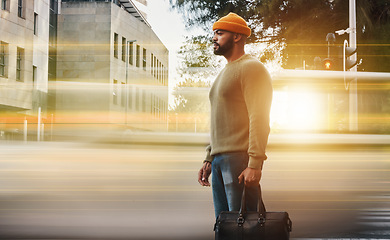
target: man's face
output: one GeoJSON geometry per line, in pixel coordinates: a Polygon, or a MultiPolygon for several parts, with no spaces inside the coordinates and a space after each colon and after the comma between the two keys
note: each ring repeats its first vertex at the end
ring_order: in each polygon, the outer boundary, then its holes
{"type": "Polygon", "coordinates": [[[215,56],[216,55],[222,55],[224,56],[232,50],[234,45],[234,41],[233,36],[234,38],[234,33],[227,31],[218,29],[214,31],[214,36],[212,40],[213,40],[214,45],[213,47],[215,56]]]}

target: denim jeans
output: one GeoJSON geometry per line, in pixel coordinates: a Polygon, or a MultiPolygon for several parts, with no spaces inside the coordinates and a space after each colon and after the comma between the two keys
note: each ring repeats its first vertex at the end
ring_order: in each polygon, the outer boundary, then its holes
{"type": "MultiPolygon", "coordinates": [[[[223,211],[239,211],[241,206],[241,201],[244,183],[238,184],[238,177],[241,173],[248,165],[249,157],[246,152],[232,152],[230,153],[222,153],[213,156],[212,167],[212,185],[215,216],[218,217],[219,213],[223,211]]],[[[254,211],[257,209],[258,195],[258,185],[253,187],[246,187],[246,205],[248,211],[254,211]]]]}

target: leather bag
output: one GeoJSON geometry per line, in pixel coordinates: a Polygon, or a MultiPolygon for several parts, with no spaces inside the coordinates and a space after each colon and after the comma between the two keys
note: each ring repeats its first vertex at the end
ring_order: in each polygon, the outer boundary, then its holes
{"type": "Polygon", "coordinates": [[[259,192],[258,211],[246,211],[245,188],[243,192],[240,211],[225,211],[220,213],[214,226],[215,236],[215,240],[288,240],[290,232],[292,231],[292,223],[287,212],[266,212],[264,204],[262,200],[261,191],[259,186],[259,192]]]}

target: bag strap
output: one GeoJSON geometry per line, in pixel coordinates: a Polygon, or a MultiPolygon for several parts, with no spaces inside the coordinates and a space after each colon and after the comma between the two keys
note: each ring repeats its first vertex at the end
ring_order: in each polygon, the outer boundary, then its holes
{"type": "MultiPolygon", "coordinates": [[[[264,203],[262,199],[262,193],[260,183],[258,186],[258,203],[257,212],[258,210],[259,214],[264,214],[265,216],[266,210],[264,203]]],[[[246,190],[245,185],[244,187],[241,200],[241,207],[239,213],[240,217],[241,216],[246,212],[247,212],[246,203],[246,190]]]]}

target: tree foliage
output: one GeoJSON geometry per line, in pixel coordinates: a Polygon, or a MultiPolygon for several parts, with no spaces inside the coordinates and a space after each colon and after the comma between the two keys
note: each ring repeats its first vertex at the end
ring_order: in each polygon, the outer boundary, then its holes
{"type": "Polygon", "coordinates": [[[178,68],[178,73],[182,81],[177,84],[174,88],[173,96],[175,97],[174,101],[173,110],[176,113],[188,113],[193,114],[204,113],[210,110],[207,96],[208,90],[203,90],[211,86],[211,77],[217,73],[217,70],[220,66],[220,61],[218,61],[212,51],[211,42],[209,38],[205,36],[194,36],[192,37],[186,37],[184,44],[180,48],[178,55],[180,60],[180,64],[178,68]]]}
{"type": "Polygon", "coordinates": [[[213,53],[210,37],[206,36],[202,36],[198,36],[186,37],[184,44],[180,48],[178,55],[181,61],[178,68],[178,72],[181,78],[185,80],[183,84],[187,84],[186,86],[192,82],[210,82],[210,77],[214,76],[219,71],[217,71],[221,66],[221,59],[216,57],[213,53]]]}
{"type": "Polygon", "coordinates": [[[187,78],[185,81],[179,83],[174,89],[173,95],[174,97],[174,104],[170,114],[175,114],[175,121],[179,121],[180,129],[187,131],[195,128],[198,131],[205,132],[209,132],[209,118],[210,106],[208,98],[210,83],[205,81],[200,80],[195,80],[187,78]]]}
{"type": "MultiPolygon", "coordinates": [[[[349,6],[347,0],[170,0],[171,6],[183,14],[187,27],[200,27],[206,31],[211,33],[211,26],[217,19],[231,12],[235,12],[247,20],[253,34],[249,39],[251,43],[262,41],[284,43],[286,47],[282,54],[284,66],[288,68],[295,68],[301,66],[304,59],[308,63],[312,63],[315,56],[325,57],[327,52],[325,38],[328,33],[349,27],[349,6]]],[[[371,47],[359,49],[358,55],[363,56],[363,68],[367,71],[388,71],[390,50],[388,45],[390,37],[390,4],[388,0],[356,0],[357,12],[357,23],[358,43],[371,45],[371,47]],[[372,58],[368,57],[369,61],[364,60],[364,56],[373,56],[372,58]]],[[[347,35],[337,37],[337,43],[341,45],[347,35]]]]}

